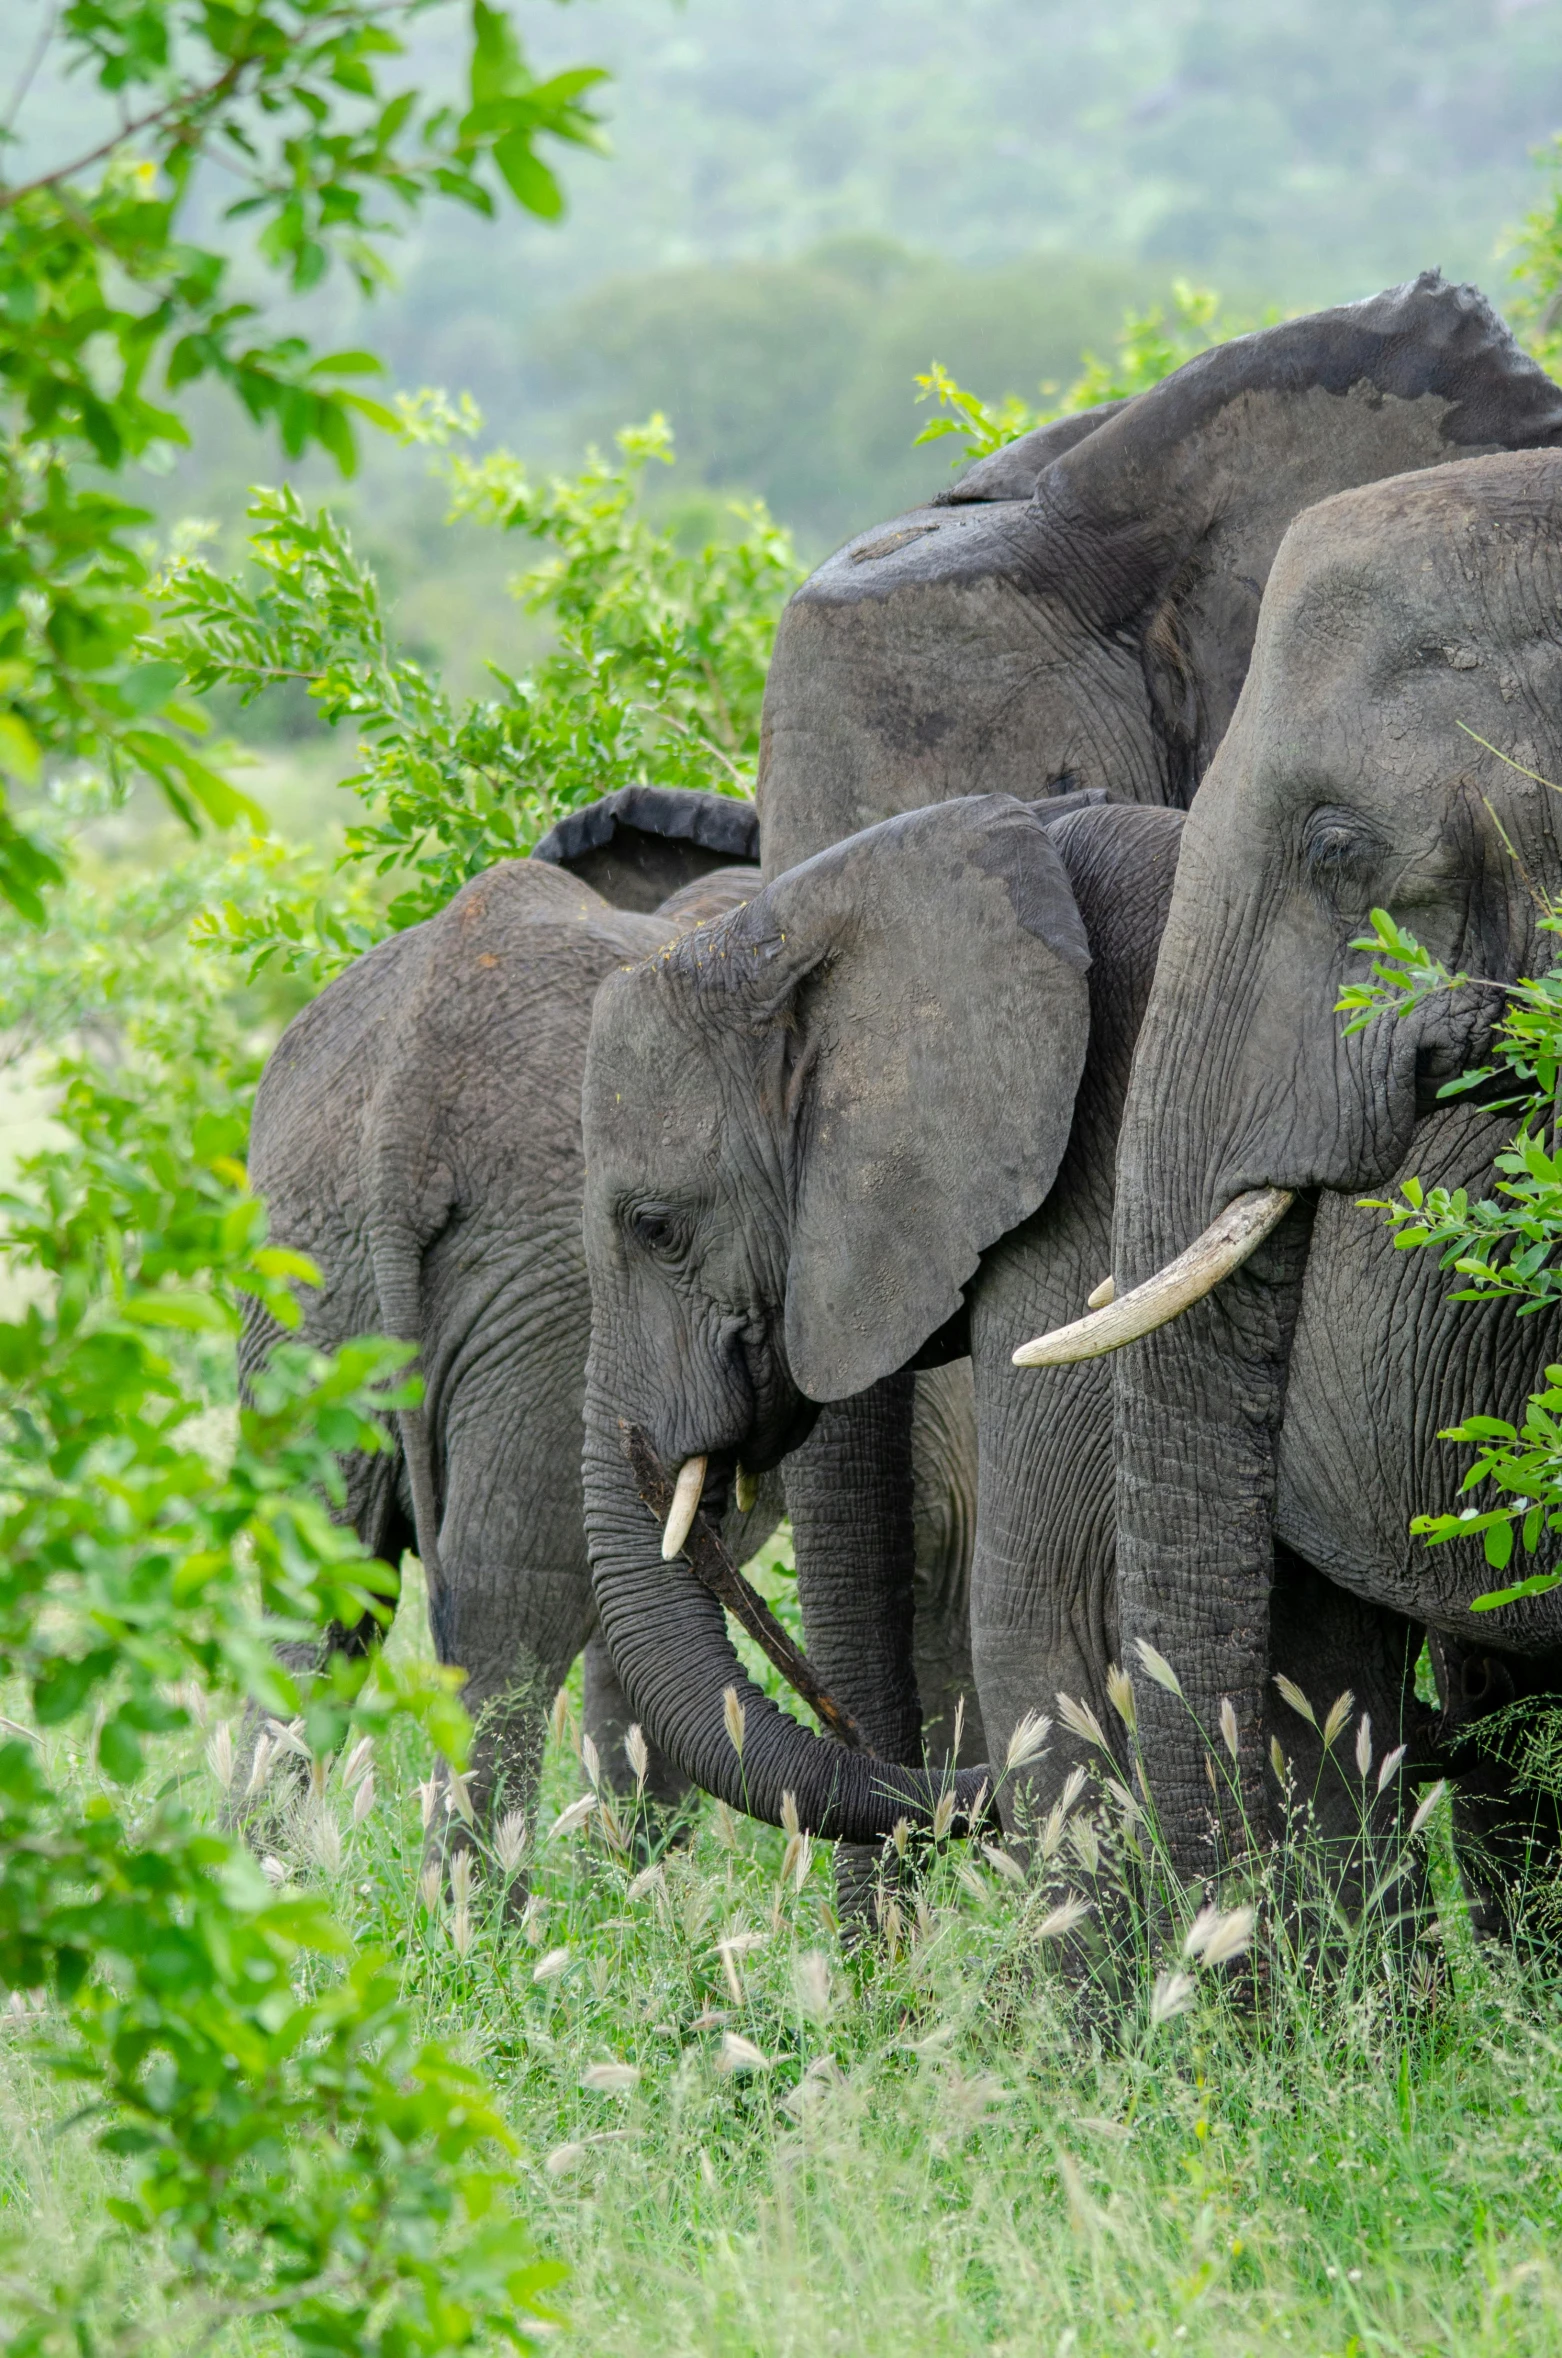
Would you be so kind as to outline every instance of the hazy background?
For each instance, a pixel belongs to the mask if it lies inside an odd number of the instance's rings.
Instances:
[[[515,13],[536,64],[606,64],[613,159],[563,151],[571,214],[559,228],[438,211],[399,249],[397,286],[364,317],[350,293],[315,299],[310,318],[339,342],[372,342],[407,389],[431,383],[476,395],[493,437],[545,465],[568,463],[592,437],[662,407],[677,431],[681,463],[659,496],[707,516],[722,494],[761,492],[811,555],[944,479],[946,453],[913,450],[912,374],[935,356],[986,396],[1069,378],[1083,345],[1106,346],[1125,306],[1155,299],[1179,272],[1218,288],[1238,314],[1351,298],[1433,263],[1503,296],[1503,233],[1538,196],[1531,151],[1562,125],[1562,0],[803,0],[524,0]],[[501,591],[515,552],[476,531],[447,532],[421,457],[379,448],[343,500],[395,593],[402,632],[469,685],[482,654],[515,655],[520,624]],[[163,508],[209,511],[232,531],[247,480],[279,472],[272,452],[213,400],[194,457],[154,493]],[[465,56],[462,20],[444,11],[420,35],[418,78],[435,89]],[[29,42],[44,0],[0,0],[0,91]],[[75,141],[85,117],[74,93],[44,86],[36,108],[38,142]]]

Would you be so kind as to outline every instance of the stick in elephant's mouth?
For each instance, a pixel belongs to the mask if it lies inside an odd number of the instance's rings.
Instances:
[[[848,1713],[828,1695],[806,1655],[795,1645],[766,1602],[740,1572],[718,1534],[697,1511],[697,1506],[681,1546],[698,1580],[718,1598],[812,1710],[830,1735],[851,1750],[863,1749],[863,1736]],[[642,1429],[620,1421],[620,1432],[640,1497],[660,1526],[667,1522],[677,1504],[677,1485],[670,1481]],[[687,1462],[679,1480],[697,1463],[703,1487],[705,1458]]]
[[[1147,1281],[1087,1316],[1023,1345],[1011,1355],[1017,1367],[1063,1366],[1105,1355],[1171,1321],[1202,1298],[1246,1260],[1282,1218],[1294,1200],[1294,1190],[1268,1187],[1239,1194],[1189,1248]]]

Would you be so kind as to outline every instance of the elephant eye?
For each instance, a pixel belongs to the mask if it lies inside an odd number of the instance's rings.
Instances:
[[[678,1250],[682,1240],[681,1224],[676,1214],[668,1208],[654,1205],[640,1205],[629,1214],[628,1224],[635,1239],[647,1252],[660,1257],[667,1257]]]
[[[1312,812],[1304,831],[1303,854],[1310,881],[1336,907],[1349,914],[1361,914],[1370,903],[1371,887],[1382,858],[1383,845],[1354,813],[1336,808],[1323,808]]]

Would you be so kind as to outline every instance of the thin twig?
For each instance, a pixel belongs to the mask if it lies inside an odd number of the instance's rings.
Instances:
[[[39,70],[56,31],[61,10],[60,0],[47,10],[33,49],[21,73],[0,126],[5,134],[10,134],[33,81]]]
[[[704,734],[659,705],[644,701],[630,702],[628,709],[649,714],[688,738],[721,763],[736,783],[743,784],[743,772]]]
[[[716,1530],[697,1512],[684,1551],[697,1578],[725,1606],[817,1716],[830,1734],[849,1749],[861,1750],[864,1738],[849,1714],[830,1697],[805,1654],[798,1649],[769,1606],[738,1569]],[[674,1489],[641,1428],[620,1421],[620,1431],[640,1497],[661,1527],[671,1506]]]
[[[14,187],[0,186],[0,211],[13,208],[25,197],[75,177],[144,131],[186,116],[193,117],[231,91],[247,65],[257,61],[250,59],[234,60],[214,82],[128,121],[91,150],[67,163]]]

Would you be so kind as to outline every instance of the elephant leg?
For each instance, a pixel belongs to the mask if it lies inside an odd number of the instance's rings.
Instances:
[[[910,1763],[921,1758],[922,1722],[914,1659],[915,1539],[912,1436],[916,1378],[899,1372],[854,1398],[824,1407],[806,1441],[784,1461],[785,1489],[792,1527],[806,1647],[826,1689],[851,1713],[870,1749],[884,1759]],[[878,1847],[842,1844],[836,1852],[837,1899],[843,1925],[861,1932],[868,1920],[882,1855]]]
[[[1545,1714],[1562,1715],[1562,1654],[1517,1656],[1433,1633],[1428,1641],[1442,1709],[1438,1732],[1445,1764],[1454,1779],[1453,1808],[1455,1851],[1474,1929],[1481,1938],[1534,1939],[1554,1950],[1558,1936],[1556,1887],[1562,1864],[1562,1793],[1554,1760],[1556,1718],[1548,1728]]]
[[[609,1650],[599,1629],[593,1629],[584,1650],[584,1726],[596,1749],[603,1778],[616,1794],[632,1802],[637,1795],[637,1776],[625,1743],[636,1718],[627,1700]],[[671,1811],[683,1805],[694,1789],[666,1753],[645,1738],[648,1763],[643,1789],[646,1798],[661,1809]]]
[[[1110,1706],[1105,1680],[1116,1650],[1110,1370],[1101,1360],[1066,1369],[1020,1370],[1010,1363],[1015,1340],[1071,1315],[1106,1253],[1107,1214],[1082,1187],[1072,1192],[1063,1215],[1046,1210],[989,1254],[970,1298],[976,1411],[981,1447],[971,1610],[973,1656],[982,1714],[995,1771],[1000,1768],[1016,1729],[1028,1714],[1045,1714],[1052,1722],[1043,1753],[998,1786],[999,1809],[1011,1834],[1040,1822],[1059,1799],[1075,1768],[1099,1769],[1102,1752],[1060,1709],[1060,1696],[1088,1709],[1108,1740],[1121,1748],[1125,1735]]]
[[[913,1657],[925,1748],[936,1763],[948,1759],[959,1717],[958,1766],[975,1766],[987,1758],[986,1739],[977,1695],[971,1648],[970,1580],[976,1528],[977,1428],[971,1361],[960,1359],[917,1375],[912,1430],[913,1502]]]
[[[355,1530],[366,1552],[395,1568],[415,1542],[409,1504],[403,1497],[399,1450],[370,1456],[354,1455],[342,1465],[347,1494],[341,1504],[329,1506],[333,1521]],[[234,1832],[297,1796],[303,1782],[304,1762],[292,1749],[279,1752],[266,1733],[267,1713],[253,1703],[245,1711],[235,1751],[234,1774],[220,1814],[224,1828]],[[311,1639],[286,1642],[276,1649],[285,1668],[303,1685],[337,1654],[361,1655],[385,1636],[387,1623],[366,1616],[351,1628],[335,1622]],[[263,1737],[267,1748],[257,1761]],[[395,1600],[388,1602],[393,1617]]]
[[[1377,1891],[1390,1924],[1407,1933],[1424,1913],[1425,1875],[1418,1862],[1400,1882],[1384,1887],[1383,1876],[1398,1863],[1410,1864],[1403,1850],[1403,1827],[1413,1800],[1413,1773],[1430,1749],[1430,1718],[1415,1697],[1415,1665],[1423,1633],[1403,1615],[1358,1597],[1320,1574],[1279,1543],[1270,1606],[1271,1683],[1266,1701],[1266,1734],[1284,1758],[1293,1825],[1308,1869],[1296,1895],[1299,1905],[1324,1896],[1356,1917]],[[1317,1726],[1285,1699],[1274,1679],[1286,1676],[1310,1702]],[[1379,1785],[1385,1763],[1402,1744],[1406,1748],[1403,1766]],[[1227,1837],[1228,1849],[1248,1850],[1254,1828],[1240,1841]]]
[[[429,1601],[431,1634],[438,1659],[465,1672],[461,1699],[475,1726],[466,1784],[478,1829],[519,1812],[532,1827],[547,1718],[553,1698],[590,1633],[593,1617],[584,1542],[579,1466],[581,1424],[578,1395],[552,1378],[552,1361],[541,1348],[534,1365],[517,1353],[497,1372],[485,1361],[482,1381],[459,1385],[442,1401],[443,1503],[439,1535],[440,1585]],[[457,1812],[430,1831],[430,1853],[469,1845],[471,1837]],[[510,1885],[512,1907],[525,1901],[525,1878]]]

